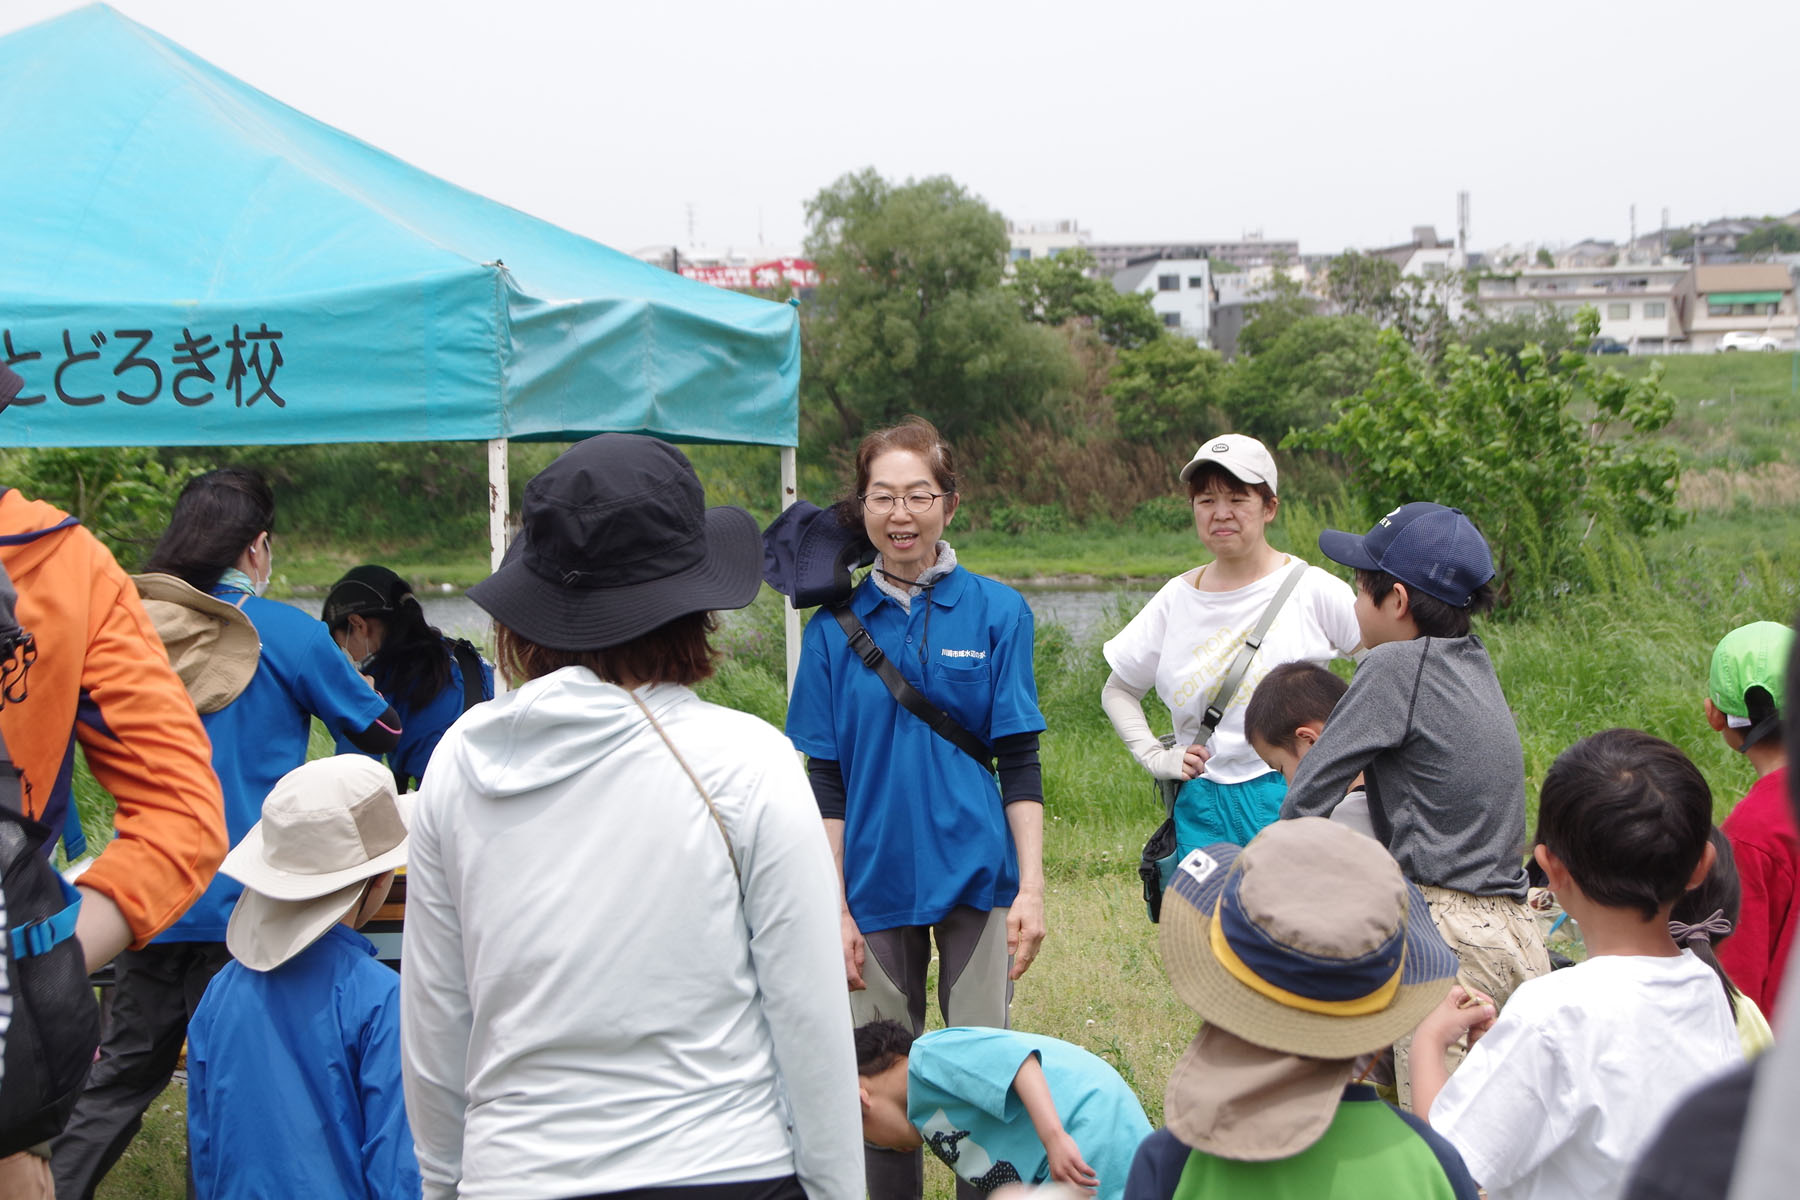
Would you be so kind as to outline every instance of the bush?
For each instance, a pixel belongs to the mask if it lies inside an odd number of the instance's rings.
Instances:
[[[1186,498],[1177,496],[1159,496],[1139,504],[1131,511],[1128,522],[1131,529],[1147,533],[1180,532],[1189,529],[1193,522],[1193,506]]]
[[[1063,505],[1051,503],[1036,505],[996,505],[991,509],[990,522],[993,528],[1010,535],[1024,535],[1044,533],[1067,533],[1075,527]]]
[[[1383,331],[1376,379],[1365,391],[1340,406],[1337,421],[1317,431],[1292,434],[1284,444],[1338,451],[1351,466],[1351,494],[1366,523],[1406,502],[1428,500],[1461,508],[1483,532],[1494,554],[1501,604],[1538,600],[1575,589],[1608,589],[1611,579],[1598,577],[1601,562],[1613,577],[1616,557],[1589,542],[1616,533],[1641,534],[1680,523],[1676,502],[1680,471],[1674,450],[1650,440],[1674,415],[1674,401],[1655,367],[1636,380],[1572,350],[1552,359],[1534,344],[1521,350],[1517,366],[1496,352],[1478,358],[1462,345],[1449,346],[1440,374],[1392,331]],[[1578,344],[1585,344],[1597,330],[1597,314],[1585,308],[1578,319]]]

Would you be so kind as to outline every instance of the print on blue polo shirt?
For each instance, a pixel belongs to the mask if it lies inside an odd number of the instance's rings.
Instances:
[[[212,744],[212,764],[221,781],[230,844],[234,847],[260,818],[262,803],[280,777],[306,761],[311,719],[316,714],[333,734],[365,729],[388,709],[387,703],[367,685],[319,621],[289,605],[255,597],[234,589],[216,588],[213,594],[240,607],[258,631],[262,646],[257,668],[246,690],[224,708],[201,717]],[[221,872],[184,916],[155,941],[223,941],[231,910],[243,886]]]
[[[847,637],[834,619],[817,612],[806,628],[785,730],[798,749],[811,757],[838,761],[846,784],[844,882],[850,910],[863,931],[934,924],[959,905],[985,911],[1011,904],[1017,892],[1017,861],[995,777],[897,703],[877,675],[849,650]],[[849,603],[878,646],[920,692],[983,741],[1044,729],[1032,673],[1034,625],[1029,607],[1015,590],[957,567],[907,611],[866,578]]]

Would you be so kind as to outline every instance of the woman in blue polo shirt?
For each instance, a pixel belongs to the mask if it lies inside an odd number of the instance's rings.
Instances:
[[[494,697],[493,669],[466,640],[448,638],[428,623],[422,605],[409,583],[384,566],[362,565],[346,573],[328,593],[321,616],[336,643],[357,663],[399,715],[403,729],[398,745],[386,757],[400,792],[416,786],[445,731],[474,703]],[[339,736],[339,753],[354,749],[349,739]]]
[[[963,569],[942,535],[957,509],[957,486],[950,448],[930,423],[916,419],[866,436],[857,450],[855,502],[879,557],[847,603],[885,655],[912,686],[989,747],[998,759],[998,776],[898,704],[878,675],[855,654],[837,620],[816,618],[808,623],[785,730],[809,760],[809,776],[844,883],[843,951],[855,1022],[890,1018],[922,1033],[927,1003],[926,975],[935,939],[940,965],[939,1004],[947,1025],[1006,1027],[1013,982],[1031,965],[1045,933],[1042,862],[1042,789],[1037,737],[1044,728],[1033,677],[1033,617],[1022,597],[1011,588]],[[922,1161],[918,1154],[868,1149],[868,1187],[873,1200],[898,1200],[922,1193]]]
[[[174,505],[171,522],[146,564],[146,571],[169,576],[242,610],[262,643],[253,674],[232,699],[200,717],[212,744],[212,764],[222,786],[229,839],[234,847],[260,818],[263,800],[279,778],[306,760],[313,717],[366,752],[386,753],[399,742],[400,722],[388,704],[363,680],[320,623],[290,605],[260,598],[272,575],[273,496],[255,472],[229,467],[191,478]],[[59,1195],[88,1196],[128,1145],[146,1108],[169,1084],[183,1044],[185,1030],[210,978],[230,959],[224,943],[227,922],[242,886],[221,873],[182,918],[142,950],[124,950],[116,960],[112,1016],[82,1096],[63,1134],[52,1145],[52,1166]]]

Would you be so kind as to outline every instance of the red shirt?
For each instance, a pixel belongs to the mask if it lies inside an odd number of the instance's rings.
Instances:
[[[1786,766],[1761,777],[1729,815],[1722,827],[1732,847],[1742,885],[1742,909],[1733,933],[1717,948],[1717,956],[1733,983],[1772,1019],[1777,1010],[1777,1000],[1796,925],[1800,925],[1800,894],[1795,887],[1800,858],[1800,843],[1788,797]]]

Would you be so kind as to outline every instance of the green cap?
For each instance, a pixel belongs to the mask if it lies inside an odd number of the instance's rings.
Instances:
[[[1747,690],[1758,687],[1767,691],[1779,713],[1785,699],[1787,662],[1794,642],[1794,631],[1786,625],[1770,621],[1760,621],[1740,627],[1727,634],[1714,650],[1709,671],[1709,693],[1713,704],[1728,716],[1747,720],[1751,716],[1746,700]]]

